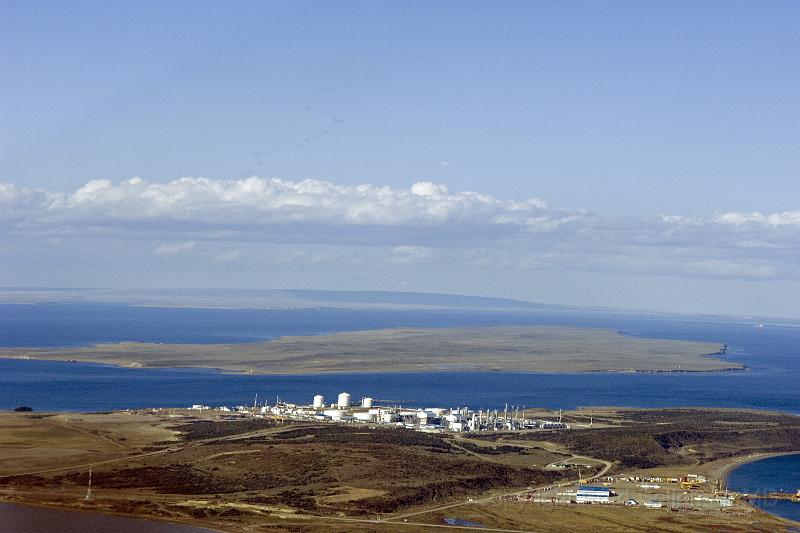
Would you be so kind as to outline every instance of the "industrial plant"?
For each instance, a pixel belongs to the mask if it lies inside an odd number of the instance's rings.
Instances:
[[[446,408],[440,407],[410,408],[388,401],[375,400],[371,397],[363,397],[354,404],[351,395],[347,392],[341,392],[337,397],[335,402],[327,403],[325,397],[320,394],[315,395],[309,405],[303,405],[286,402],[277,397],[272,405],[267,402],[259,403],[257,395],[252,406],[239,406],[233,409],[240,412],[247,412],[257,416],[275,416],[291,420],[323,422],[378,424],[431,432],[447,431],[452,432],[551,429],[569,429],[569,425],[561,421],[560,410],[555,421],[527,418],[525,406],[510,406],[506,404],[502,410],[481,409],[475,410],[465,407]],[[202,405],[193,405],[192,409],[212,409]],[[217,410],[232,410],[223,407]]]

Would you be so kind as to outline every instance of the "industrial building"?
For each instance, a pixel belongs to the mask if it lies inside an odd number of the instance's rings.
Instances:
[[[273,415],[291,419],[335,422],[340,423],[364,423],[389,425],[424,431],[448,431],[452,432],[551,429],[568,429],[569,425],[562,422],[560,412],[557,420],[537,420],[525,418],[525,407],[506,405],[503,410],[473,410],[466,407],[447,408],[433,407],[410,409],[392,403],[365,396],[354,404],[351,394],[347,392],[340,392],[335,403],[326,404],[324,395],[316,394],[309,405],[299,405],[282,401],[277,397],[273,406],[267,403],[259,404],[257,395],[252,407],[240,406],[235,410],[266,415]],[[197,409],[206,406],[192,406]]]
[[[589,486],[581,486],[577,488],[576,497],[576,501],[579,503],[609,503],[612,493],[611,489],[605,487]]]

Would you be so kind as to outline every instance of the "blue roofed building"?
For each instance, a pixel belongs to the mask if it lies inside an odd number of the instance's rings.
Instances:
[[[588,486],[579,486],[576,495],[576,501],[579,503],[608,503],[613,493],[610,489],[604,487]]]

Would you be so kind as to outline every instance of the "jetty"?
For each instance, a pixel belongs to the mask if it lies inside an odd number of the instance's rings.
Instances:
[[[800,488],[795,493],[787,492],[780,491],[770,492],[764,495],[748,495],[748,499],[761,499],[784,500],[788,500],[793,502],[800,503]]]

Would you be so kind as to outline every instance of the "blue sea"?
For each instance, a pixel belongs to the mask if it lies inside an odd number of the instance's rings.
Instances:
[[[728,477],[728,487],[732,490],[753,495],[764,495],[770,492],[781,492],[796,493],[800,488],[800,455],[789,455],[768,458],[743,465],[735,469]],[[758,499],[752,499],[751,503],[766,511],[796,521],[800,521],[800,503],[784,500]]]
[[[574,310],[547,310],[531,312],[380,310],[359,311],[335,309],[208,309],[141,307],[105,304],[42,304],[34,305],[0,305],[0,345],[9,347],[76,346],[102,342],[133,341],[175,343],[238,343],[257,342],[287,335],[300,335],[401,326],[424,327],[539,324],[605,328],[640,337],[699,340],[729,344],[726,360],[747,364],[749,371],[699,374],[617,374],[595,373],[569,374],[464,372],[377,374],[267,375],[233,375],[207,370],[126,369],[90,364],[0,359],[0,410],[26,404],[37,410],[103,410],[157,406],[180,406],[200,403],[217,406],[251,404],[256,394],[272,402],[277,396],[286,401],[308,403],[316,393],[332,398],[342,391],[410,406],[497,408],[507,404],[554,409],[609,405],[649,407],[670,406],[706,406],[769,409],[800,413],[800,328],[792,324],[766,324],[759,328],[752,321]]]

